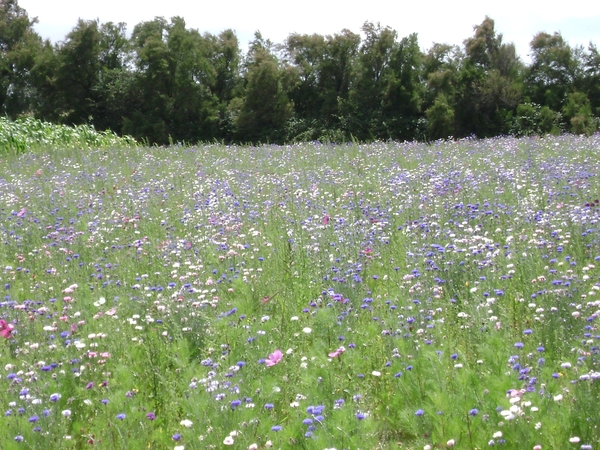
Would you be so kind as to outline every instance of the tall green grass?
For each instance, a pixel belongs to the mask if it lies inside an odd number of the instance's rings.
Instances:
[[[132,137],[126,136],[121,137],[110,131],[98,132],[90,125],[78,125],[71,127],[63,125],[56,125],[29,117],[15,121],[11,121],[5,117],[0,117],[0,154],[28,152],[54,148],[67,149],[90,149],[120,147],[124,148],[138,145]]]

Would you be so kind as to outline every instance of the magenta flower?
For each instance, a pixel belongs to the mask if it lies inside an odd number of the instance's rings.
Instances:
[[[345,347],[341,346],[336,350],[335,351],[328,354],[329,357],[332,358],[336,358],[346,351]]]
[[[278,349],[269,355],[265,362],[266,366],[269,367],[273,366],[279,363],[283,357],[283,353],[279,350]]]
[[[9,339],[11,336],[12,330],[15,329],[13,325],[8,323],[4,320],[0,319],[0,336],[5,337],[3,338]]]

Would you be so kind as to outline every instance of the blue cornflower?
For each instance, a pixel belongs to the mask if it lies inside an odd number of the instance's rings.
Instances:
[[[425,413],[423,409],[418,409],[415,413],[416,416],[423,416],[424,414]]]
[[[116,418],[119,420],[124,420],[126,417],[127,416],[123,413],[121,413],[116,416]]]
[[[272,431],[277,432],[281,431],[282,427],[283,426],[277,425],[273,426],[271,428]]]
[[[538,361],[538,366],[543,366],[545,363],[545,358],[539,358]]]
[[[474,408],[470,410],[468,414],[472,416],[476,416],[478,413],[479,412],[478,409]]]

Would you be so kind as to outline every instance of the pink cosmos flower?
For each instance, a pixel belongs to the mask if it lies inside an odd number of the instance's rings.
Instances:
[[[332,358],[336,358],[346,351],[345,347],[341,346],[336,350],[335,351],[328,354],[329,357]]]
[[[269,367],[273,366],[279,363],[283,357],[283,353],[279,350],[278,349],[273,352],[273,353],[269,354],[269,355],[265,362],[266,366]]]
[[[12,330],[15,329],[13,325],[8,323],[4,320],[0,319],[0,336],[5,337],[3,338],[9,339],[11,336]]]

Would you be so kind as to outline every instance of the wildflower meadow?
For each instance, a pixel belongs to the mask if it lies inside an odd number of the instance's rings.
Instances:
[[[435,449],[452,447],[463,449],[598,449],[600,269],[600,136],[564,137],[448,141],[431,143],[313,144],[250,147],[217,145],[160,148],[107,146],[101,149],[60,148],[16,151],[0,154],[0,289],[0,403],[2,411],[1,449],[264,449]]]

